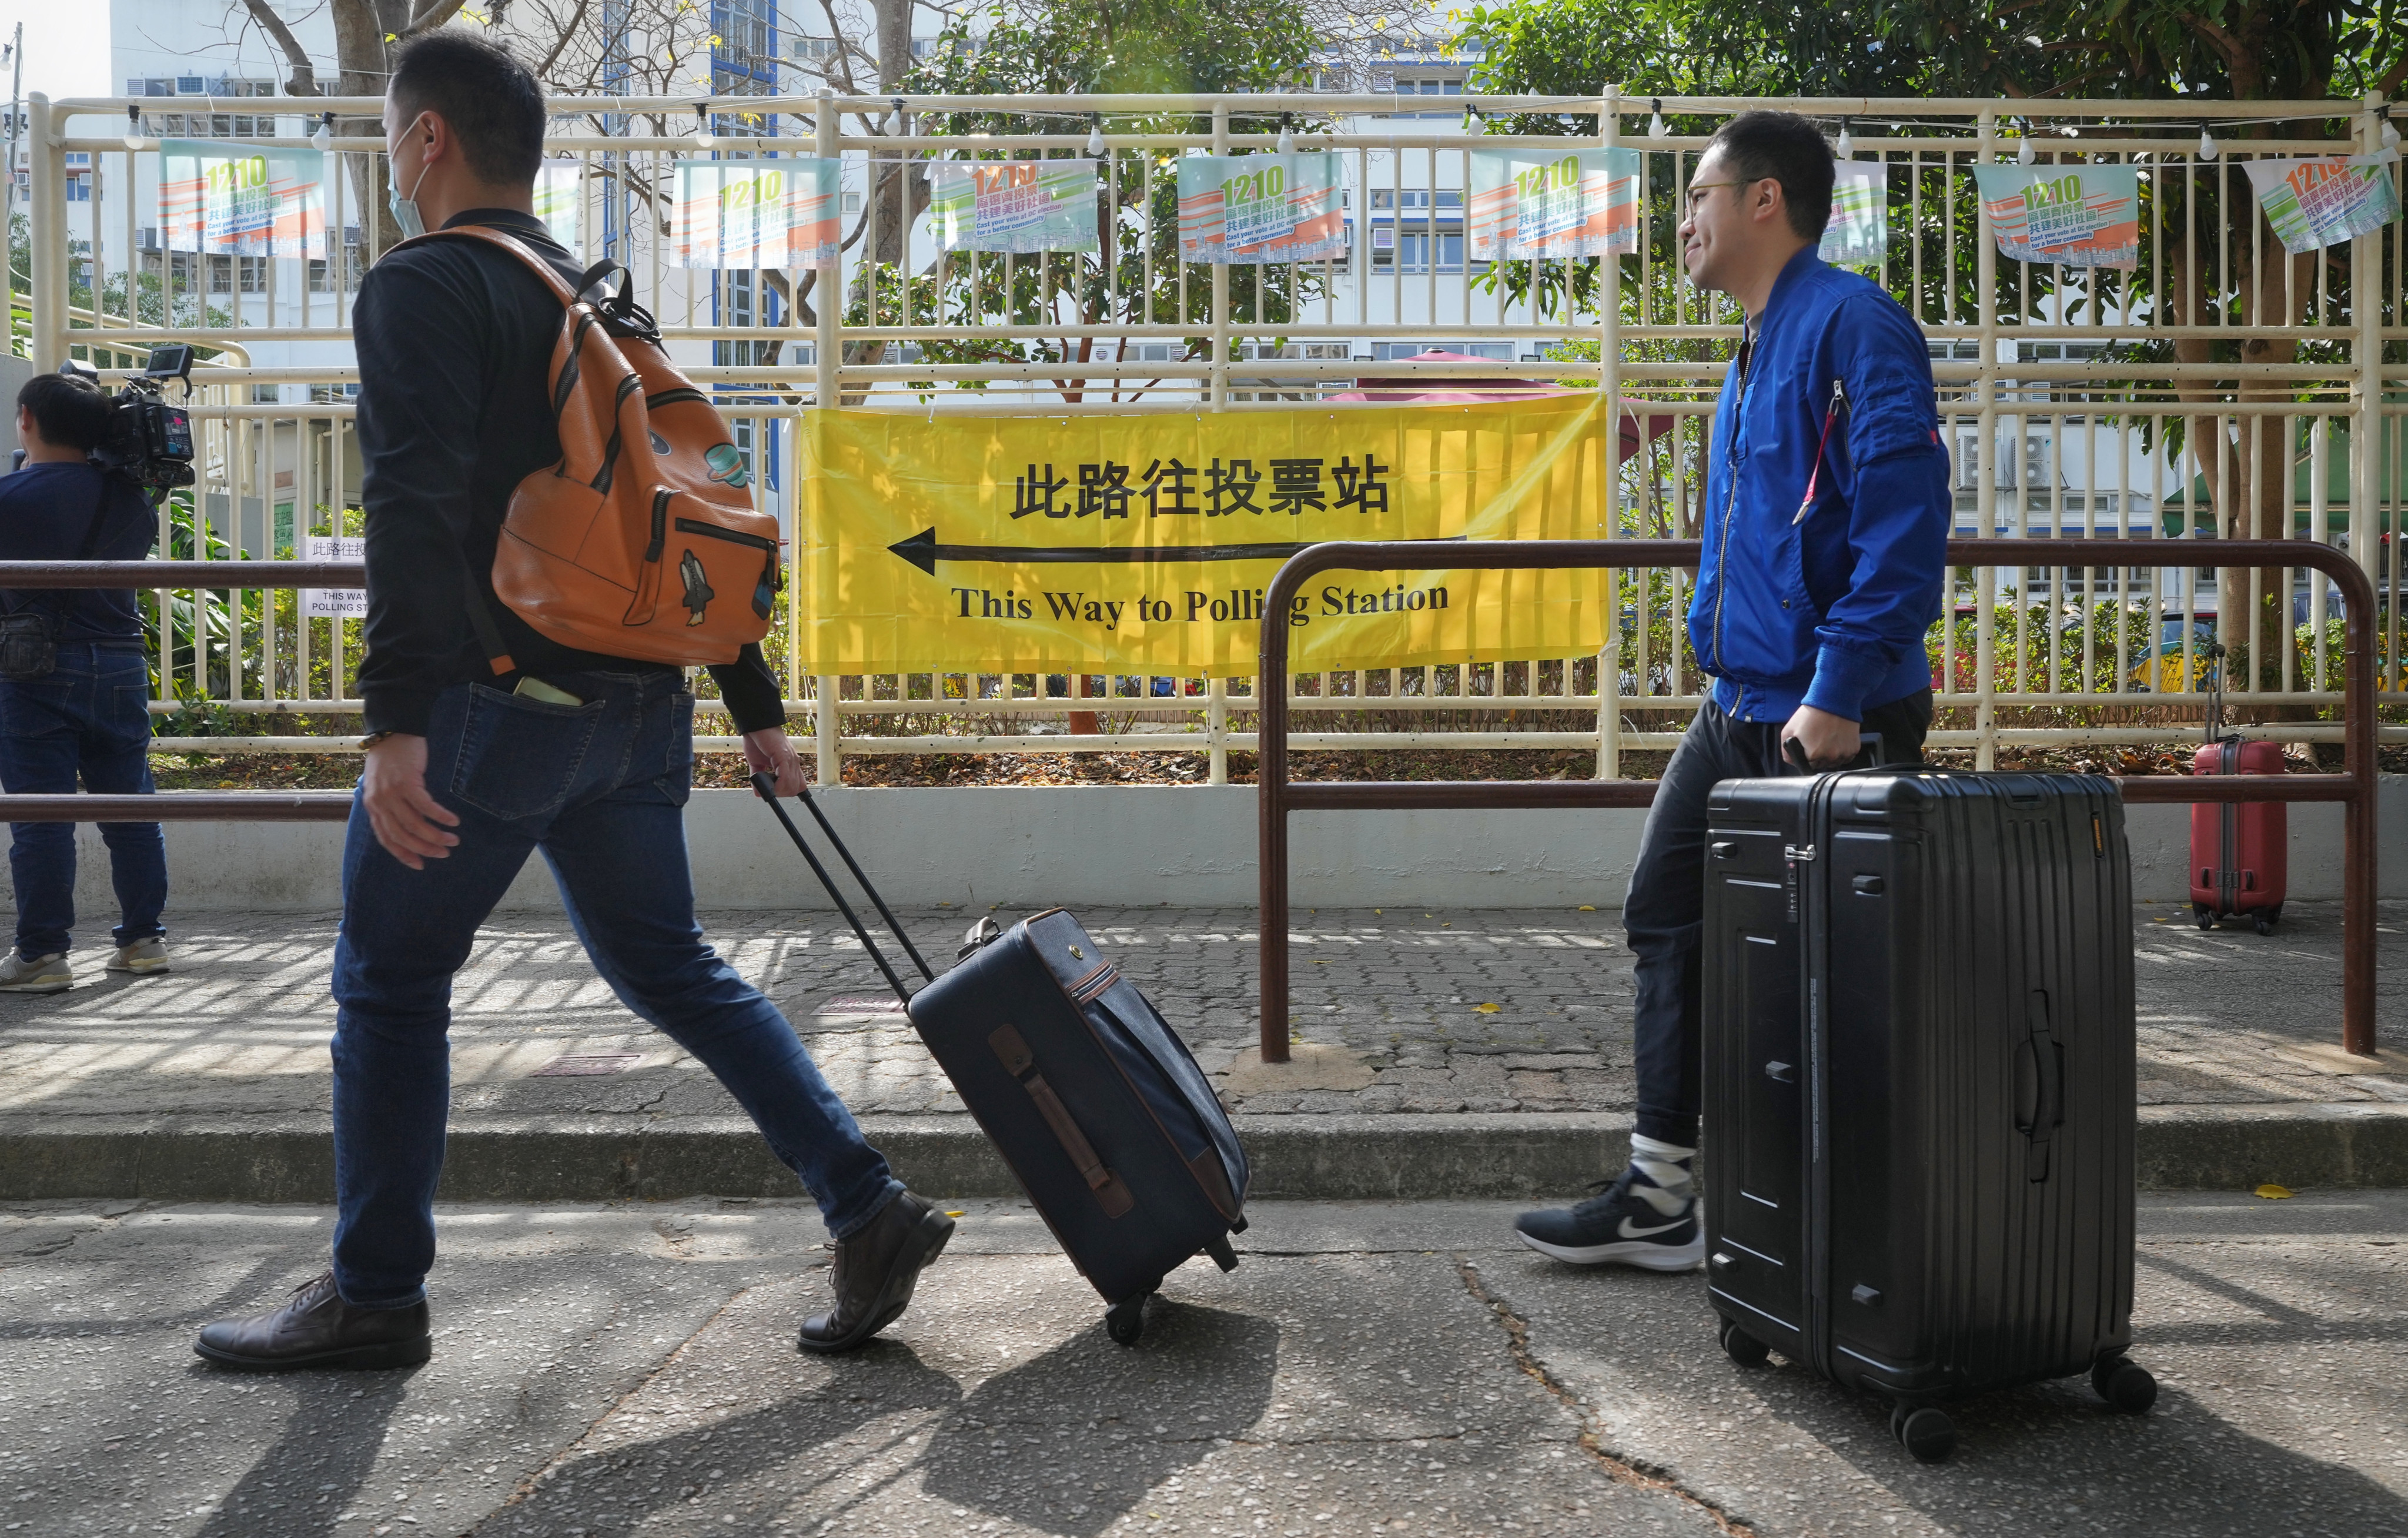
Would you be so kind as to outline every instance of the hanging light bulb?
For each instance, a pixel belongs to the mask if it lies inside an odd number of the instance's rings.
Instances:
[[[1843,118],[1842,127],[1835,148],[1836,157],[1843,160],[1852,158],[1855,152],[1855,145],[1848,119]]]
[[[141,132],[139,106],[129,105],[127,111],[128,122],[122,142],[128,151],[137,151],[145,148],[146,141]]]
[[[1661,111],[1660,98],[1651,99],[1652,112],[1649,132],[1651,137],[1660,139],[1669,137],[1669,128]]]
[[[2382,151],[2397,151],[2402,139],[2400,130],[2390,118],[2390,107],[2386,104],[2381,110],[2381,124],[2379,134],[2379,141]]]
[[[2017,154],[2017,160],[2020,165],[2030,165],[2036,162],[2037,152],[2034,141],[2028,136],[2021,140]]]
[[[696,103],[697,127],[692,140],[697,148],[710,149],[715,144],[715,136],[711,128],[708,102]]]
[[[1277,151],[1282,154],[1293,154],[1296,151],[1296,143],[1292,126],[1292,114],[1283,111],[1282,115],[1281,128],[1276,143]]]
[[[2209,128],[2202,126],[2197,152],[2200,159],[2203,161],[2214,161],[2220,153],[2220,147]]]
[[[1090,113],[1091,128],[1085,143],[1085,151],[1090,157],[1100,158],[1106,154],[1108,149],[1101,122],[1100,113]]]
[[[330,148],[334,115],[331,111],[321,114],[319,122],[310,135],[310,142],[315,149],[322,151]]]

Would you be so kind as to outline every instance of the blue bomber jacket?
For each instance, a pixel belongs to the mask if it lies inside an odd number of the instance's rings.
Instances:
[[[1715,681],[1714,701],[1737,720],[1782,723],[1803,703],[1850,720],[1929,684],[1924,635],[1940,611],[1952,508],[1927,343],[1910,315],[1874,282],[1823,264],[1811,247],[1800,251],[1781,272],[1753,338],[1743,346],[1724,385],[1713,427],[1702,522],[1703,557],[1687,621],[1694,654]],[[1817,475],[1818,449],[1838,385],[1838,401]]]

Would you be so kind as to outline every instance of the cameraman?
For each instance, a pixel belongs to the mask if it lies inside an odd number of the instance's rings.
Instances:
[[[0,784],[10,794],[73,794],[81,783],[94,794],[150,794],[149,662],[133,589],[0,591],[0,613],[44,615],[56,643],[56,666],[36,678],[0,678]],[[132,560],[148,557],[157,535],[153,507],[128,476],[105,472],[88,460],[108,431],[109,404],[91,380],[63,373],[36,376],[18,394],[17,430],[24,453],[22,467],[0,481],[0,561]],[[73,823],[14,823],[10,861],[17,912],[16,945],[0,967],[0,991],[50,994],[70,987],[74,977],[66,957],[75,916],[76,845]],[[141,974],[163,971],[170,965],[160,920],[167,888],[163,836],[158,823],[103,824],[121,917],[108,970]]]

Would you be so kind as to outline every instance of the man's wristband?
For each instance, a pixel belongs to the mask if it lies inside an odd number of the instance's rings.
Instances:
[[[384,740],[404,734],[395,729],[389,728],[369,734],[362,739],[360,746],[363,752],[373,748]]]

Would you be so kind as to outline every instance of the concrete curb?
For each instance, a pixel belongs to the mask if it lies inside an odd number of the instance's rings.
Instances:
[[[1518,1199],[1574,1194],[1627,1157],[1630,1116],[1610,1113],[1240,1116],[1238,1125],[1254,1168],[1254,1197],[1301,1200]],[[104,1116],[17,1117],[0,1120],[0,1201],[81,1198],[328,1203],[335,1193],[331,1144],[323,1117],[297,1117],[230,1127],[222,1121]],[[796,1195],[794,1178],[772,1158],[749,1122],[731,1117],[632,1127],[611,1119],[538,1117],[471,1122],[452,1128],[439,1198],[470,1202]],[[2351,1103],[2237,1107],[2143,1106],[2138,1123],[2138,1185],[2144,1189],[2249,1189],[2267,1180],[2296,1187],[2408,1186],[2408,1105]],[[864,1128],[913,1187],[949,1197],[1016,1196],[1017,1188],[978,1128],[963,1117],[867,1117]]]

